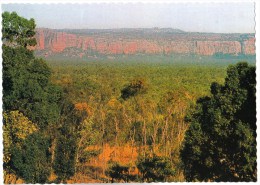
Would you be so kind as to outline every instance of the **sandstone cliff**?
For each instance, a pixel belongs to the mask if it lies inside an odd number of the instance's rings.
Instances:
[[[218,53],[236,55],[240,54],[251,55],[255,55],[255,39],[253,34],[225,34],[203,33],[169,32],[161,32],[157,30],[148,32],[140,29],[124,30],[115,30],[117,31],[109,30],[100,32],[96,31],[83,31],[42,29],[37,29],[36,40],[37,38],[37,45],[34,49],[41,51],[47,56],[57,53],[62,53],[68,56],[72,55],[80,57],[85,56],[89,56],[95,54],[111,55],[122,54],[128,55],[141,53],[144,54],[182,54],[213,55]]]

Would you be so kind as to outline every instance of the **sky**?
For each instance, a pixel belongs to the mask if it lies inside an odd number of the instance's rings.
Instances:
[[[253,2],[233,3],[227,3],[161,3],[157,4],[151,3],[109,3],[75,4],[2,4],[2,11],[15,11],[21,16],[28,18],[34,18],[38,27],[61,29],[65,28],[70,29],[98,29],[121,28],[150,28],[154,27],[165,28],[173,28],[180,29],[184,31],[199,32],[230,33],[255,33],[254,26],[255,26],[254,17],[255,15]]]

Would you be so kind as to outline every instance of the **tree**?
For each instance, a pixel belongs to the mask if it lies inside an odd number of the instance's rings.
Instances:
[[[9,160],[14,163],[10,167],[17,175],[29,182],[45,182],[48,175],[42,168],[44,165],[49,172],[49,154],[45,156],[38,154],[38,151],[40,143],[44,144],[44,140],[42,135],[46,135],[47,132],[51,138],[47,143],[51,140],[52,144],[55,139],[55,132],[59,126],[60,128],[59,122],[61,111],[61,102],[64,97],[60,87],[55,85],[50,82],[51,70],[43,59],[35,58],[33,52],[27,48],[36,45],[36,41],[34,37],[35,33],[35,24],[33,19],[28,20],[19,16],[14,12],[12,13],[6,12],[2,14],[3,20],[3,38],[2,36],[3,45],[3,109],[5,113],[19,112],[18,115],[12,115],[8,118],[7,114],[6,122],[12,122],[12,116],[15,116],[13,120],[14,124],[10,127],[6,127],[6,129],[13,130],[9,132],[20,133],[27,136],[27,134],[32,133],[27,130],[31,127],[31,123],[34,123],[41,135],[31,137],[38,137],[35,141],[32,139],[23,138],[22,144],[21,148],[20,141],[12,147],[14,151]],[[29,149],[33,150],[32,154],[35,154],[35,160],[32,155],[27,154]],[[27,167],[35,171],[36,174],[32,173],[33,177],[28,173],[33,171],[27,169]],[[8,144],[4,151],[9,155]],[[19,138],[11,133],[11,139]],[[38,173],[43,173],[42,177],[38,177],[37,178]],[[30,141],[32,146],[26,148]],[[24,162],[24,169],[22,169],[23,164]],[[41,166],[36,167],[39,163]],[[23,128],[19,127],[23,124]],[[40,161],[37,160],[38,155]],[[32,164],[26,164],[30,162]]]
[[[187,120],[190,124],[190,129],[186,132],[185,141],[181,153],[181,158],[183,163],[186,180],[191,181],[256,181],[256,102],[255,87],[256,83],[255,74],[255,67],[250,66],[246,63],[239,63],[233,66],[229,66],[227,70],[227,76],[223,85],[216,83],[212,83],[211,88],[211,96],[200,98],[197,102],[196,108],[191,114],[187,116]]]
[[[13,110],[17,109],[18,105],[16,105],[16,104],[22,95],[21,91],[25,91],[26,87],[25,83],[26,83],[28,79],[27,66],[29,62],[30,61],[34,59],[33,53],[30,51],[24,48],[16,48],[16,49],[3,45],[2,50],[3,48],[3,109],[6,110]]]
[[[4,164],[5,168],[8,168],[11,155],[10,150],[13,146],[21,146],[23,142],[26,138],[28,136],[34,132],[37,131],[37,127],[26,117],[21,113],[18,111],[12,111],[10,112],[4,112],[3,116],[4,120],[3,127],[3,135],[4,155]]]
[[[61,124],[60,128],[58,130],[57,144],[56,145],[54,158],[54,162],[53,166],[55,174],[58,176],[58,182],[64,182],[68,179],[75,174],[77,148],[78,142],[78,133],[78,128],[83,120],[82,119],[75,109],[73,104],[70,102],[65,100],[64,104],[62,107],[61,112],[61,116],[60,120]]]
[[[48,178],[50,174],[50,155],[49,150],[50,144],[50,140],[41,134],[42,133],[35,132],[27,137],[24,141],[22,145],[20,146],[17,145],[12,148],[11,153],[12,157],[11,159],[11,163],[12,169],[14,169],[16,175],[21,178],[27,183],[44,183],[48,182]]]
[[[124,100],[126,100],[132,97],[134,98],[135,104],[135,108],[134,108],[136,112],[141,114],[142,115],[144,115],[143,107],[143,101],[138,102],[136,98],[139,95],[146,93],[148,89],[148,86],[145,80],[143,79],[133,79],[130,84],[126,85],[121,91],[121,98]],[[143,116],[142,117],[142,127],[143,125],[142,132],[143,150],[144,156],[146,152],[147,138],[147,130],[146,121]],[[134,141],[134,137],[136,136],[133,136],[132,141]],[[135,122],[138,122],[136,119]]]
[[[128,182],[129,178],[128,177],[130,176],[128,172],[129,171],[129,167],[127,166],[121,165],[117,162],[109,161],[109,166],[105,173],[110,177],[111,177],[111,181],[113,184],[115,179],[119,181],[122,180],[124,180],[124,182]]]
[[[59,106],[62,96],[61,88],[50,83],[50,77],[51,73],[50,69],[45,62],[41,59],[35,59],[33,55],[30,51],[25,48],[12,48],[7,46],[3,46],[3,110],[18,110],[35,123],[41,128],[45,127],[51,123],[56,123],[58,120],[60,108]]]
[[[14,11],[13,13],[5,12],[3,15],[3,50],[3,107],[4,111],[14,110],[18,110],[41,128],[46,127],[50,124],[58,122],[59,113],[60,109],[59,104],[61,100],[61,89],[58,87],[50,83],[50,79],[51,71],[45,61],[34,57],[33,51],[28,50],[26,46],[33,46],[34,41],[35,27],[34,19],[28,20],[19,16]]]
[[[131,97],[133,97],[139,94],[145,93],[147,90],[147,86],[146,82],[142,79],[134,79],[131,83],[124,87],[121,91],[121,98],[123,98],[125,100]]]
[[[76,154],[76,140],[75,136],[67,134],[65,135],[61,135],[59,136],[55,152],[54,169],[55,174],[58,176],[58,182],[64,182],[68,179],[75,174]]]
[[[77,171],[84,172],[85,168],[85,163],[92,157],[96,156],[101,152],[98,150],[94,150],[96,149],[90,150],[85,150],[91,145],[97,144],[96,143],[99,138],[100,133],[98,133],[93,127],[94,123],[93,122],[93,117],[92,108],[86,103],[77,103],[76,105],[75,103],[75,108],[76,112],[82,120],[79,124],[78,122],[77,128],[75,132],[77,136],[76,151],[76,156],[75,173],[79,172]]]
[[[174,175],[174,170],[172,167],[170,159],[166,157],[156,156],[158,155],[154,155],[151,157],[140,157],[137,162],[137,166],[138,170],[142,173],[142,177],[145,182],[165,182],[167,177]]]
[[[4,12],[2,15],[2,21],[3,19],[2,26],[3,26],[2,31],[3,34],[2,39],[4,44],[15,47],[20,46],[24,47],[31,46],[35,46],[36,44],[36,39],[34,38],[36,25],[34,19],[32,19],[28,20],[22,17],[18,16],[16,12],[8,13],[10,12]]]

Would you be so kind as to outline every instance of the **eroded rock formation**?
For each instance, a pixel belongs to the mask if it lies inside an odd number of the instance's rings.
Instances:
[[[74,55],[81,57],[85,55],[97,54],[110,55],[123,54],[128,55],[141,53],[146,54],[169,54],[173,53],[180,54],[189,54],[206,55],[210,56],[218,53],[236,55],[240,54],[251,55],[255,55],[255,41],[254,34],[224,34],[204,33],[172,32],[161,32],[157,30],[153,32],[152,29],[147,33],[139,29],[137,30],[133,29],[126,31],[115,30],[117,31],[109,30],[101,32],[88,31],[88,30],[80,32],[68,30],[37,29],[36,40],[37,38],[37,45],[34,49],[41,51],[47,56],[57,53],[67,53],[66,49],[71,49],[74,51]]]

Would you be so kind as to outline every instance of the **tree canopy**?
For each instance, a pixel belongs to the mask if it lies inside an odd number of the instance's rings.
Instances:
[[[50,144],[50,140],[47,138],[42,134],[38,132],[35,132],[27,137],[21,146],[16,145],[16,146],[12,148],[11,153],[12,154],[11,165],[12,168],[20,178],[24,179],[26,183],[44,183],[48,182],[48,178],[50,174],[51,166],[51,155],[49,151]]]
[[[174,170],[169,159],[170,158],[154,155],[151,157],[140,157],[137,163],[137,167],[140,171],[142,173],[143,179],[146,182],[165,182],[168,176],[174,175]]]
[[[2,32],[3,34],[2,39],[5,44],[13,46],[21,46],[26,48],[28,46],[35,46],[36,44],[36,40],[33,36],[35,35],[35,29],[36,25],[34,19],[32,19],[28,20],[24,18],[19,16],[16,12],[8,13],[10,12],[4,12],[2,15],[3,20],[2,25]]]
[[[255,67],[251,66],[243,62],[233,66],[229,66],[227,70],[227,76],[223,85],[216,83],[212,83],[211,88],[211,96],[200,98],[197,102],[196,109],[187,117],[187,121],[190,122],[190,128],[186,133],[185,140],[181,152],[181,156],[184,167],[184,172],[185,176],[188,181],[256,181],[256,96],[255,94],[256,90]]]
[[[131,83],[125,86],[121,91],[121,98],[123,98],[125,100],[131,97],[133,97],[139,94],[144,93],[147,91],[147,86],[146,82],[142,79],[134,79]]]
[[[124,182],[128,182],[127,181],[130,175],[128,174],[129,168],[128,166],[121,165],[117,162],[109,161],[109,166],[107,170],[106,169],[106,174],[112,178],[111,182],[113,183],[115,178],[117,180],[119,180],[117,181],[124,180]]]
[[[6,168],[10,168],[10,164],[9,163],[11,155],[10,151],[12,147],[17,146],[21,146],[21,145],[26,138],[28,136],[36,131],[37,131],[37,127],[26,117],[21,113],[18,111],[13,111],[6,113],[6,111],[3,115],[3,124],[4,122],[3,131],[3,135],[4,155],[4,164]]]
[[[18,110],[35,123],[41,127],[45,127],[49,124],[57,122],[60,108],[59,105],[62,97],[61,88],[55,85],[51,84],[50,80],[51,70],[43,59],[35,58],[33,51],[27,49],[24,44],[30,45],[32,39],[35,33],[35,24],[33,19],[28,20],[19,16],[15,13],[3,12],[3,41],[8,40],[8,43],[4,42],[3,49],[3,107],[4,111],[13,110]]]
[[[3,43],[3,99],[4,125],[4,166],[5,170],[16,175],[29,183],[44,183],[48,181],[51,165],[49,148],[53,143],[54,134],[55,130],[59,125],[63,95],[60,87],[51,83],[50,78],[52,72],[44,60],[35,57],[33,51],[29,50],[26,46],[33,46],[37,43],[34,37],[35,33],[35,24],[33,19],[28,20],[19,16],[14,12],[5,12],[2,14],[3,20],[3,35],[2,39]],[[49,132],[46,138],[45,132]],[[37,134],[33,132],[38,131]]]

